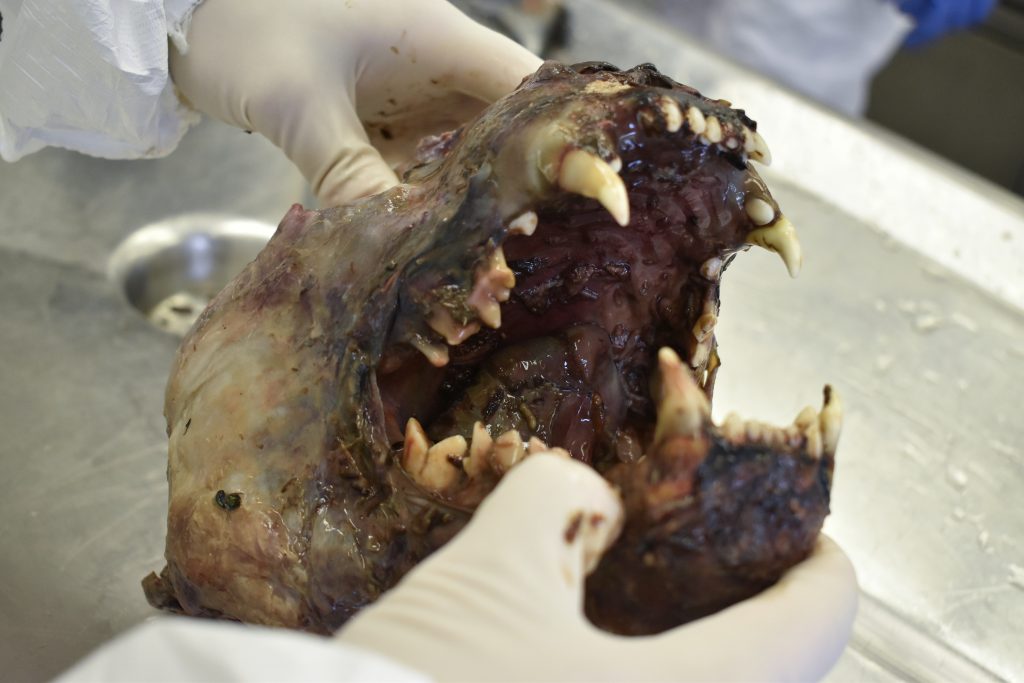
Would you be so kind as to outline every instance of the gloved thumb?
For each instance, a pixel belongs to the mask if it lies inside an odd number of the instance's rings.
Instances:
[[[530,657],[592,630],[582,613],[583,584],[586,576],[620,532],[623,515],[620,497],[591,467],[561,456],[539,452],[512,469],[489,497],[485,499],[466,528],[448,544],[408,574],[394,589],[351,621],[337,634],[341,641],[387,653],[395,659],[442,680],[469,680],[498,677],[513,680],[535,677],[538,664]],[[512,643],[525,657],[509,657]]]

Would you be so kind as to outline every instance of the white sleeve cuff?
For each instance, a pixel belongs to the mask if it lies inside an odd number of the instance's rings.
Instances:
[[[11,16],[5,10],[3,33],[0,37],[0,157],[11,162],[47,146],[57,146],[105,158],[151,158],[169,154],[200,115],[182,104],[175,93],[168,67],[168,36],[182,47],[192,12],[201,0],[150,0],[127,2],[120,0],[24,0]]]

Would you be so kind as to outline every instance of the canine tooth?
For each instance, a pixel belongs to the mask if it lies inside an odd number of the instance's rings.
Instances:
[[[742,133],[744,146],[744,150],[748,155],[754,153],[757,148],[756,142],[754,136],[755,132],[747,126],[742,126]]]
[[[723,259],[717,257],[713,257],[708,259],[701,265],[700,270],[701,275],[706,279],[712,281],[718,281],[724,263]]]
[[[770,203],[759,197],[752,197],[748,195],[745,201],[745,210],[748,216],[755,225],[762,226],[770,224],[775,219],[775,211]]]
[[[699,341],[694,350],[691,358],[690,365],[693,369],[697,369],[704,365],[709,359],[711,348],[711,344],[706,340],[702,341]]]
[[[735,443],[743,440],[745,436],[745,424],[742,418],[738,414],[731,412],[726,417],[721,426],[720,430],[723,436],[728,440]]]
[[[830,454],[835,454],[842,426],[843,414],[842,402],[836,391],[830,386],[826,385],[824,392],[824,405],[820,414],[819,419],[824,451]]]
[[[767,166],[771,164],[772,158],[770,150],[764,138],[756,131],[752,131],[753,145],[754,149],[750,154],[751,157]]]
[[[707,124],[706,120],[700,109],[692,105],[686,109],[686,119],[692,132],[697,135],[703,134],[705,132]]]
[[[482,422],[476,421],[474,425],[470,443],[468,456],[463,462],[463,468],[469,478],[475,478],[483,471],[487,463],[487,458],[493,445],[493,440]]]
[[[442,336],[452,346],[458,345],[480,330],[480,324],[473,322],[463,325],[457,323],[448,310],[439,306],[430,316],[427,320],[427,324],[436,332]]]
[[[688,368],[684,366],[675,351],[668,347],[662,347],[658,354],[659,371],[657,378],[659,382],[657,420],[655,431],[655,444],[671,436],[692,436],[696,435],[710,415],[710,408],[706,396],[696,384]]]
[[[617,174],[621,171],[622,167],[622,159],[616,156],[607,161],[612,170]]]
[[[718,143],[722,141],[723,135],[721,125],[717,117],[713,116],[708,116],[706,119],[706,128],[704,133],[706,138],[712,143]]]
[[[449,361],[449,356],[447,347],[439,344],[433,344],[420,338],[416,338],[410,344],[421,352],[434,367],[443,367],[447,365]]]
[[[704,313],[696,322],[692,331],[695,338],[698,342],[702,342],[708,338],[712,333],[717,322],[717,316],[713,313]]]
[[[746,237],[746,242],[778,253],[784,262],[791,276],[796,277],[799,273],[802,263],[802,250],[794,226],[785,216],[779,215],[775,221],[770,225],[753,230]]]
[[[526,450],[521,437],[516,429],[511,429],[502,434],[495,440],[492,451],[494,461],[500,472],[506,472],[510,469],[524,457]]]
[[[682,125],[683,119],[683,114],[678,104],[674,99],[667,97],[661,97],[657,103],[666,121],[666,128],[668,132],[673,133],[678,131]]]
[[[592,153],[581,149],[575,149],[565,154],[559,171],[558,184],[564,190],[597,200],[612,216],[620,225],[625,226],[629,221],[629,210],[628,195],[623,181],[609,163]]]
[[[432,445],[420,423],[416,418],[410,418],[407,422],[404,439],[402,465],[411,475],[416,476],[424,467],[429,449]]]
[[[538,224],[538,215],[533,211],[526,211],[514,219],[509,225],[509,233],[513,235],[522,235],[531,236],[535,231]]]

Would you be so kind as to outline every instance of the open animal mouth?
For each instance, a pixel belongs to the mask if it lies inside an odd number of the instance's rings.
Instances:
[[[425,140],[396,188],[353,204],[315,213],[294,207],[260,256],[210,304],[180,348],[167,390],[170,489],[166,569],[145,582],[151,602],[180,611],[329,632],[373,600],[459,530],[504,472],[532,453],[551,448],[590,464],[620,491],[625,508],[625,527],[587,582],[586,610],[596,625],[622,633],[652,633],[722,608],[764,589],[811,551],[826,515],[841,416],[838,397],[826,387],[823,409],[806,408],[785,428],[732,417],[714,425],[709,404],[720,363],[715,339],[721,277],[737,253],[757,244],[779,254],[792,275],[802,263],[795,232],[750,163],[770,161],[767,146],[746,114],[667,78],[646,64],[624,72],[604,63],[547,64],[460,131]]]
[[[824,414],[805,412],[791,425],[779,428],[731,416],[720,428],[710,424],[707,401],[694,388],[710,399],[719,362],[714,332],[719,314],[719,280],[736,254],[754,243],[777,252],[792,275],[797,275],[803,258],[796,234],[747,160],[770,162],[769,150],[751,120],[722,103],[712,103],[686,91],[650,93],[597,119],[599,126],[569,114],[532,134],[524,156],[537,164],[526,176],[540,196],[483,245],[470,287],[461,287],[455,279],[437,282],[421,311],[429,330],[412,335],[400,324],[376,371],[389,436],[408,473],[425,488],[457,505],[473,507],[494,481],[471,485],[488,472],[500,475],[529,453],[555,447],[605,473],[615,465],[635,463],[673,436],[708,428],[739,446],[750,441],[817,457],[835,450],[840,421],[838,404],[828,391]],[[582,90],[605,96],[629,89],[619,75],[605,72],[608,78],[590,81]],[[447,244],[422,258],[444,264]],[[603,66],[593,64],[578,71],[601,74]]]

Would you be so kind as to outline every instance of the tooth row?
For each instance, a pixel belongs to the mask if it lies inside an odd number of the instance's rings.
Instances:
[[[797,450],[802,447],[805,453],[814,459],[819,459],[825,454],[834,455],[837,447],[842,424],[842,406],[839,397],[831,387],[826,387],[824,405],[820,412],[809,406],[802,409],[790,426],[778,427],[755,421],[745,421],[734,413],[728,414],[719,428],[720,433],[729,441],[736,444],[760,444],[775,449]]]
[[[532,437],[525,445],[517,429],[508,430],[493,440],[483,423],[475,422],[470,442],[460,435],[450,436],[432,445],[421,424],[416,418],[410,418],[407,422],[401,460],[402,466],[418,485],[433,492],[443,492],[458,482],[462,472],[472,481],[489,469],[500,475],[508,471],[526,456],[546,451],[569,458],[568,452],[560,448],[549,448],[540,438]]]

